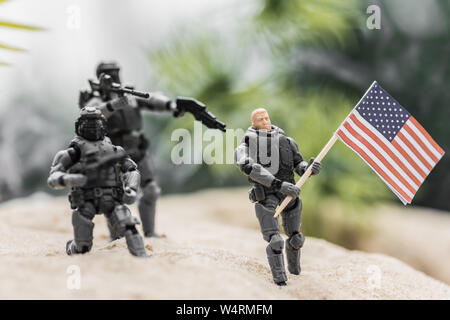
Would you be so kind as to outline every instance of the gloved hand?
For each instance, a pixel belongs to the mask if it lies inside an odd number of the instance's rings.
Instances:
[[[124,189],[123,202],[126,204],[133,204],[135,201],[137,196],[137,192],[129,187],[125,187]]]
[[[295,185],[291,183],[287,182],[282,182],[281,187],[279,191],[283,194],[287,196],[290,196],[294,198],[298,197],[300,193],[300,189]]]
[[[170,109],[172,110],[174,117],[180,117],[184,116],[185,112],[185,110],[183,107],[183,101],[181,100],[179,101],[171,101],[170,104]]]
[[[321,170],[322,166],[320,162],[314,162],[314,158],[310,158],[310,160],[308,166],[309,167],[312,163],[311,175],[315,175],[319,174],[320,170]]]
[[[63,182],[65,186],[74,187],[80,187],[84,186],[87,182],[87,178],[85,175],[81,174],[65,174],[62,178]]]
[[[132,104],[131,98],[129,96],[125,95],[123,96],[121,96],[113,99],[108,103],[110,104],[112,109],[115,110],[123,109],[126,105],[128,105]]]

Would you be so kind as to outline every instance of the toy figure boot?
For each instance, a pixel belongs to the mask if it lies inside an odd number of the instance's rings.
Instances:
[[[285,268],[283,255],[282,251],[276,251],[271,248],[270,244],[269,244],[266,249],[267,256],[270,268],[272,273],[273,279],[276,284],[280,286],[284,286],[286,285],[287,277],[285,272]]]
[[[162,237],[155,232],[155,220],[156,206],[156,202],[160,193],[160,189],[155,180],[142,186],[142,196],[139,200],[138,206],[140,218],[142,223],[144,235],[146,237]]]
[[[300,264],[300,250],[304,243],[305,239],[302,233],[298,231],[301,225],[301,219],[302,203],[299,197],[296,200],[291,202],[283,212],[281,213],[283,222],[283,228],[285,232],[288,237],[286,240],[286,254],[288,271],[292,274],[299,275],[301,271]]]
[[[87,204],[83,209],[83,215],[80,209],[74,210],[72,214],[72,222],[74,230],[74,240],[69,240],[66,244],[66,252],[68,255],[79,254],[83,254],[90,251],[92,247],[93,239],[93,232],[94,224],[90,218],[93,218],[95,214],[91,205]]]
[[[125,233],[125,237],[127,245],[129,251],[133,256],[142,257],[147,257],[144,244],[143,239],[139,233],[137,232],[132,232],[135,230],[127,230]]]
[[[286,250],[287,266],[288,270],[291,274],[298,275],[300,274],[301,270],[300,263],[301,249],[300,249],[303,243],[304,239],[303,235],[300,234],[302,239],[297,238],[299,237],[294,237],[290,239],[286,239]]]

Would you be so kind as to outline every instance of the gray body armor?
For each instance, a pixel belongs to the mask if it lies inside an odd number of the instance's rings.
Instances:
[[[268,133],[250,128],[247,132],[242,143],[246,143],[249,149],[249,154],[257,164],[258,163],[271,173],[276,178],[282,181],[286,181],[291,183],[295,183],[294,176],[294,169],[296,165],[295,161],[294,153],[297,149],[293,147],[292,143],[290,140],[281,129],[275,127],[275,129]],[[253,180],[249,176],[249,182],[253,184],[253,188],[249,192],[249,197],[252,202],[260,201],[265,199],[267,194],[274,193],[279,193],[270,187],[265,186]],[[278,154],[271,154],[274,150]],[[272,146],[273,143],[278,144],[278,149],[275,144]],[[279,164],[277,165],[273,162],[275,161]],[[256,148],[256,150],[251,150]]]
[[[110,139],[106,137],[101,141],[89,141],[80,137],[76,137],[70,142],[70,146],[80,151],[80,158],[78,162],[69,169],[69,173],[79,173],[85,164],[94,163],[100,159],[118,153],[118,148],[111,143]],[[122,188],[122,181],[120,169],[120,164],[116,163],[115,165],[101,168],[92,174],[87,173],[88,179],[86,185],[79,189],[102,188]]]

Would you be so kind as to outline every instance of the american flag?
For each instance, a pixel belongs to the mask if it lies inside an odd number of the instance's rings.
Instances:
[[[380,177],[400,199],[405,205],[411,202],[418,189],[433,168],[442,157],[444,152],[412,115],[403,107],[375,81],[336,132],[338,138],[359,155]]]

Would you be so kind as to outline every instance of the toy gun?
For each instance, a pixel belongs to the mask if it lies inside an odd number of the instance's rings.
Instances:
[[[129,87],[123,87],[118,83],[113,82],[111,76],[106,74],[101,74],[98,81],[90,80],[89,79],[89,83],[93,92],[98,92],[101,94],[108,95],[109,92],[114,92],[119,95],[128,94],[139,97],[144,98],[149,98],[149,93],[141,92],[133,89]]]
[[[174,116],[180,116],[187,112],[191,113],[195,119],[203,123],[207,127],[213,129],[218,129],[224,132],[226,131],[225,129],[226,125],[222,122],[218,120],[212,113],[207,110],[204,104],[192,98],[182,97],[178,97],[176,100],[176,109],[174,112]]]
[[[105,156],[99,158],[96,152],[88,153],[86,155],[86,160],[75,165],[69,170],[70,174],[78,173],[79,174],[83,174],[87,179],[87,183],[97,180],[99,176],[104,168],[110,167],[123,160],[127,157],[126,153],[123,149],[119,149],[116,153]]]

